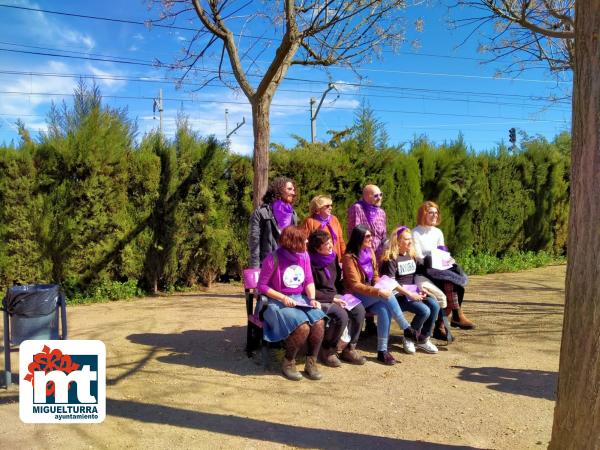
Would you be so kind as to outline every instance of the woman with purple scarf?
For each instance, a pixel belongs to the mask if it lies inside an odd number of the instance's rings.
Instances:
[[[360,299],[367,311],[377,314],[377,360],[388,365],[396,364],[395,358],[387,351],[392,317],[403,331],[405,352],[415,353],[414,342],[416,338],[416,333],[404,317],[397,300],[393,292],[383,288],[378,288],[374,286],[379,280],[378,269],[374,252],[372,248],[372,233],[365,225],[358,225],[352,231],[346,252],[342,259],[343,281],[345,291]]]
[[[306,250],[306,233],[295,226],[288,226],[283,230],[279,240],[280,247],[264,259],[257,286],[258,291],[269,299],[263,315],[263,338],[271,343],[285,340],[285,355],[282,366],[282,372],[289,380],[302,380],[302,375],[297,371],[295,359],[299,350],[304,346],[308,346],[305,369],[305,374],[309,379],[316,380],[321,378],[316,362],[324,334],[324,322],[325,314],[316,298],[309,256]]]
[[[250,219],[249,240],[250,255],[249,260],[249,267],[254,268],[260,267],[264,258],[278,247],[278,240],[283,230],[290,225],[297,225],[298,219],[293,207],[293,203],[296,196],[295,185],[291,179],[284,177],[278,177],[272,181],[263,197],[263,204],[255,210]]]
[[[342,288],[341,283],[341,271],[337,255],[334,251],[333,240],[328,232],[318,229],[309,234],[308,247],[317,301],[321,302],[322,308],[329,318],[319,358],[320,362],[330,367],[337,367],[341,366],[337,353],[338,343],[347,326],[349,330],[350,341],[341,354],[341,359],[352,364],[363,365],[367,360],[356,351],[356,346],[364,321],[366,311],[361,303],[351,307],[339,294]]]
[[[309,233],[316,230],[324,230],[330,237],[333,244],[333,251],[340,257],[345,253],[346,245],[343,237],[343,233],[341,225],[337,217],[332,214],[333,202],[329,196],[319,195],[312,199],[309,205],[309,217],[306,218],[303,224],[303,228]]]

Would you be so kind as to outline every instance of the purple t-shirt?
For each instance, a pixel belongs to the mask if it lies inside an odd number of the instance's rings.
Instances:
[[[297,260],[288,259],[284,253],[286,251],[281,248],[275,251],[278,252],[278,264],[275,268],[273,253],[269,254],[263,261],[257,287],[261,294],[266,294],[269,288],[273,289],[285,295],[302,294],[305,290],[306,286],[314,282],[311,269],[309,256],[307,252],[295,254]]]

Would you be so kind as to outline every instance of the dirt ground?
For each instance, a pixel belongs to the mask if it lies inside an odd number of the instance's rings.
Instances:
[[[458,448],[531,449],[547,447],[551,430],[563,314],[565,266],[555,266],[518,273],[471,277],[465,299],[465,312],[479,325],[475,331],[456,330],[457,341],[434,355],[419,353],[412,355],[402,354],[398,328],[394,328],[390,349],[400,362],[394,366],[384,366],[374,361],[375,338],[360,341],[360,350],[370,361],[361,367],[322,368],[323,380],[292,382],[281,377],[277,368],[264,372],[259,358],[249,359],[244,355],[245,321],[242,288],[238,285],[217,285],[209,291],[101,304],[67,307],[71,339],[101,339],[107,347],[107,418],[102,424],[36,425],[21,423],[18,414],[18,386],[0,390],[0,447],[7,449],[46,448],[59,445],[64,448],[134,448],[157,449],[180,448],[364,448],[425,449]],[[18,371],[18,352],[13,351],[13,373]]]

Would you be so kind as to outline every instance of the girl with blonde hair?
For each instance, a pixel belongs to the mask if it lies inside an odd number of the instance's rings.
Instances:
[[[402,310],[411,312],[415,314],[411,324],[412,328],[417,332],[416,348],[429,353],[437,353],[438,349],[430,340],[435,322],[441,309],[437,300],[417,287],[415,277],[417,270],[416,256],[412,243],[412,234],[409,228],[405,226],[400,226],[393,231],[389,239],[389,245],[382,258],[380,273],[396,280],[400,286],[396,289],[396,298]]]

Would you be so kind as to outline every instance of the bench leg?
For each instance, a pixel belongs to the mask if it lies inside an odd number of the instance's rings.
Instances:
[[[253,339],[253,335],[252,324],[248,321],[247,328],[247,338],[245,352],[246,350],[247,357],[252,357],[254,352]]]
[[[4,342],[5,368],[5,386],[7,390],[12,383],[11,366],[10,355],[10,342],[9,319],[8,311],[4,311]]]

